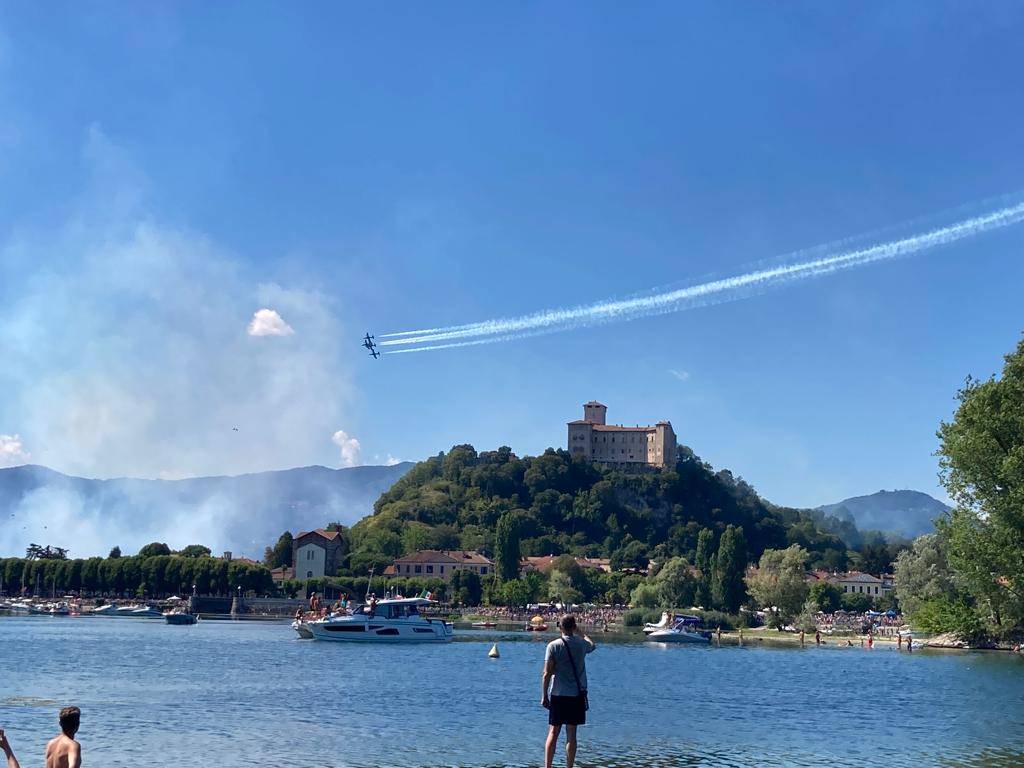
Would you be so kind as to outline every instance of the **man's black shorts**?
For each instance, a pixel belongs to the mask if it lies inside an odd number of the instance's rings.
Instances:
[[[550,696],[549,725],[581,725],[586,723],[586,711],[583,696]]]

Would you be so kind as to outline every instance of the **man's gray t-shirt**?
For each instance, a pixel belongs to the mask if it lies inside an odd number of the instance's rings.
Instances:
[[[545,656],[545,666],[549,660],[554,660],[554,674],[550,692],[551,696],[576,696],[580,693],[567,651],[566,642],[571,649],[572,657],[582,687],[585,691],[588,685],[587,680],[585,662],[585,656],[597,648],[594,644],[575,635],[568,637],[563,635],[562,638],[554,640],[547,645]]]

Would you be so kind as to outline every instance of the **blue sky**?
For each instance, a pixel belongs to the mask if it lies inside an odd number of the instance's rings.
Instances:
[[[0,430],[0,463],[34,462],[83,475],[169,477],[421,458],[462,442],[531,454],[565,442],[565,425],[588,399],[601,399],[615,422],[671,420],[681,440],[717,467],[729,467],[777,504],[814,505],[884,488],[915,488],[938,494],[934,433],[967,373],[987,377],[1021,336],[1024,226],[725,304],[506,343],[370,360],[356,346],[361,335],[479,321],[742,272],[759,261],[1024,190],[1023,11],[1009,4],[864,3],[844,8],[817,4],[650,3],[627,10],[613,3],[432,4],[366,8],[333,4],[94,4],[54,10],[22,3],[0,14]],[[291,334],[252,336],[245,329],[262,307],[278,312]]]

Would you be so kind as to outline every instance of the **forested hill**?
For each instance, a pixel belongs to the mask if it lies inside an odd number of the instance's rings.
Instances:
[[[950,507],[929,495],[921,492],[909,490],[882,491],[870,495],[850,498],[840,502],[820,507],[823,512],[840,520],[847,519],[862,528],[871,528],[896,534],[910,539],[935,530],[934,521],[950,512]]]
[[[843,569],[847,564],[847,547],[837,534],[825,532],[821,512],[778,508],[762,500],[752,487],[726,470],[715,471],[686,447],[680,447],[675,468],[629,473],[572,458],[567,451],[549,449],[539,457],[516,457],[508,447],[478,453],[471,445],[458,445],[449,452],[418,463],[376,501],[374,514],[360,521],[352,530],[353,548],[351,566],[356,573],[371,565],[384,566],[399,554],[419,549],[477,549],[493,553],[495,525],[505,513],[516,513],[522,555],[570,554],[612,558],[614,568],[646,565],[649,557],[663,562],[672,556],[683,556],[693,563],[699,532],[708,527],[717,537],[729,524],[742,527],[750,560],[755,560],[763,550],[799,543],[811,553],[811,566]]]

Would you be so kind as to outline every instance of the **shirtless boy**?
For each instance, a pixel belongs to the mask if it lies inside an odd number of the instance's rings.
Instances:
[[[45,768],[81,768],[81,749],[79,744],[74,738],[80,723],[80,711],[78,707],[70,706],[61,710],[59,714],[59,721],[62,733],[51,740],[47,745],[45,755]]]

